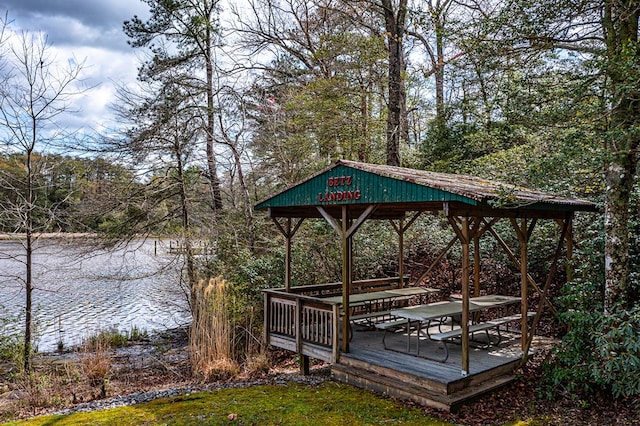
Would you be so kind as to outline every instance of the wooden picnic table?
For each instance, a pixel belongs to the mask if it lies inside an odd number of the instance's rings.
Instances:
[[[384,324],[378,327],[386,331],[383,341],[386,336],[386,332],[394,330],[394,326],[402,324],[405,328],[407,333],[407,353],[411,353],[411,322],[417,323],[416,331],[417,335],[416,355],[419,355],[421,330],[425,324],[427,338],[444,342],[445,346],[447,341],[461,334],[461,328],[431,336],[428,331],[431,321],[436,320],[441,321],[446,318],[462,315],[462,300],[453,300],[428,304],[412,306],[389,310],[391,315],[400,318],[399,322]],[[505,306],[520,303],[520,297],[500,295],[487,295],[469,299],[469,312],[476,312]],[[517,316],[510,316],[487,322],[470,325],[469,332],[485,331],[503,324],[508,321],[515,321]],[[444,361],[448,355],[448,349],[445,359],[440,361]]]
[[[353,294],[349,295],[349,303],[351,307],[358,306],[369,303],[374,303],[382,301],[390,301],[410,298],[416,296],[425,296],[439,291],[438,289],[419,287],[407,287],[403,288],[363,293]],[[333,302],[338,304],[342,304],[343,298],[342,294],[337,296],[324,297],[323,300]]]
[[[351,337],[351,323],[358,321],[364,321],[366,326],[372,327],[378,322],[385,319],[389,320],[391,316],[390,309],[397,307],[397,302],[408,300],[415,297],[420,298],[423,302],[428,302],[428,295],[441,291],[437,289],[420,287],[407,287],[403,288],[363,293],[349,295],[349,306],[351,310],[349,317],[349,332]],[[342,306],[343,299],[342,294],[338,296],[323,297],[323,300],[332,302]]]

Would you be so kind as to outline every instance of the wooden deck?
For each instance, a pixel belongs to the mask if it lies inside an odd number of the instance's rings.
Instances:
[[[456,344],[449,344],[449,356],[446,362],[439,362],[415,355],[415,334],[412,338],[412,354],[403,353],[407,346],[407,335],[402,332],[387,334],[386,341],[388,349],[383,348],[382,340],[384,332],[379,330],[362,330],[356,327],[350,345],[350,352],[341,354],[338,362],[332,365],[332,375],[336,380],[440,409],[454,411],[463,403],[481,394],[488,392],[513,380],[513,372],[521,362],[520,334],[502,332],[503,340],[500,345],[487,348],[474,347],[470,353],[469,374],[463,377],[461,367],[461,346]],[[431,341],[423,337],[420,343],[420,355],[441,359],[445,357],[443,343]],[[483,332],[477,335],[478,340],[485,336]]]

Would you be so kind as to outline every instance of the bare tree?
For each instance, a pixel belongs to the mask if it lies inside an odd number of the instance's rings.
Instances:
[[[22,32],[9,40],[6,74],[6,81],[0,88],[0,125],[4,133],[2,142],[10,152],[21,154],[25,172],[22,180],[13,183],[3,178],[0,184],[10,185],[17,195],[14,200],[0,201],[3,212],[13,215],[13,232],[24,234],[25,268],[23,280],[25,288],[24,363],[25,372],[31,370],[32,338],[32,294],[34,287],[32,266],[33,262],[34,243],[42,231],[46,230],[55,210],[43,204],[37,193],[37,170],[34,158],[38,153],[53,148],[68,136],[58,121],[64,113],[71,111],[73,98],[86,90],[76,85],[80,80],[83,63],[68,61],[66,67],[60,66],[49,54],[49,46],[46,36],[38,33]]]
[[[232,176],[236,177],[240,189],[242,206],[242,210],[245,215],[250,249],[253,253],[255,249],[255,237],[253,209],[248,185],[245,176],[243,158],[246,154],[246,139],[249,132],[246,107],[247,103],[244,94],[230,87],[217,93],[217,103],[220,107],[218,118],[218,123],[220,131],[220,137],[215,139],[217,143],[224,146],[230,151],[232,158]],[[234,184],[233,179],[229,186],[233,192]],[[231,202],[236,203],[232,194]]]

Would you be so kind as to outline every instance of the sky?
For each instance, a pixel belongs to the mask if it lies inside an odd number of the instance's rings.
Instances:
[[[86,132],[113,129],[116,124],[109,105],[115,101],[115,88],[119,83],[134,84],[142,53],[127,45],[127,36],[122,32],[123,22],[136,15],[143,19],[148,17],[148,5],[138,0],[0,0],[0,13],[3,17],[7,11],[11,30],[18,33],[23,30],[45,33],[52,48],[48,51],[63,63],[72,60],[85,63],[82,74],[86,85],[93,88],[77,101],[78,112],[65,118],[65,125],[74,128],[82,129]]]

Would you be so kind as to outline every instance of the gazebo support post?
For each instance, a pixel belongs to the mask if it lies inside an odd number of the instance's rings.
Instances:
[[[295,234],[304,220],[304,218],[300,218],[294,225],[291,218],[287,218],[286,225],[283,227],[277,219],[276,217],[272,217],[272,219],[278,229],[285,238],[286,249],[285,254],[285,290],[289,293],[291,286],[291,263],[292,241]]]
[[[528,286],[529,282],[528,275],[528,242],[536,223],[535,219],[527,226],[527,218],[522,218],[519,226],[515,219],[511,219],[512,226],[516,232],[520,245],[520,262],[521,284],[521,347],[523,351],[527,348],[528,324],[526,320],[528,309]],[[542,299],[543,293],[538,289]]]
[[[398,287],[403,289],[404,285],[404,234],[405,228],[404,223],[404,219],[400,219],[398,227],[396,230],[398,234],[398,266],[399,280]]]
[[[342,328],[342,350],[345,354],[349,352],[349,323],[350,321],[349,298],[352,286],[351,261],[351,251],[352,247],[351,242],[351,238],[348,234],[349,225],[348,214],[348,206],[342,206],[341,234],[342,248],[342,294],[343,300],[342,304],[344,314]]]
[[[468,331],[469,319],[469,305],[470,291],[469,280],[470,282],[469,265],[470,238],[469,231],[469,221],[467,217],[463,217],[461,220],[462,264],[462,314],[461,323],[462,333],[461,337],[462,341],[462,363],[461,372],[462,376],[467,376],[469,372],[469,335]]]
[[[466,377],[469,373],[469,333],[470,279],[470,242],[473,234],[477,233],[477,227],[470,231],[469,218],[465,216],[457,219],[461,222],[459,226],[456,222],[456,219],[452,217],[447,217],[462,246],[462,301],[461,324],[461,356],[462,360],[461,364],[461,376]]]
[[[526,337],[528,334],[528,324],[526,319],[528,310],[528,282],[527,278],[528,270],[528,235],[521,239],[521,260],[520,258],[521,267],[521,337],[522,335],[521,344],[523,351],[526,347]],[[522,220],[522,225],[524,232],[526,232],[526,218]]]
[[[474,218],[474,226],[472,234],[473,244],[473,257],[474,261],[473,266],[473,297],[477,297],[480,296],[480,240],[481,233],[479,231],[482,219],[480,218]],[[480,312],[475,313],[473,318],[474,322],[479,321],[480,317]]]
[[[408,228],[412,225],[422,212],[417,212],[405,225],[404,218],[400,219],[398,224],[396,224],[393,219],[389,221],[394,229],[398,235],[398,252],[399,250],[398,258],[399,288],[403,288],[404,286],[404,234]]]
[[[350,320],[349,303],[349,297],[352,286],[352,238],[355,233],[368,217],[378,208],[378,204],[370,204],[360,215],[352,225],[349,215],[349,209],[347,205],[341,206],[341,220],[334,219],[324,208],[317,206],[317,210],[340,236],[342,248],[342,303],[343,301],[342,348],[343,352],[347,353],[349,350],[349,324]]]
[[[474,246],[474,252],[473,250],[474,258],[474,268],[473,266],[474,277],[473,281],[474,285],[474,289],[473,296],[477,298],[480,294],[480,255],[479,236],[475,234],[473,238]]]

